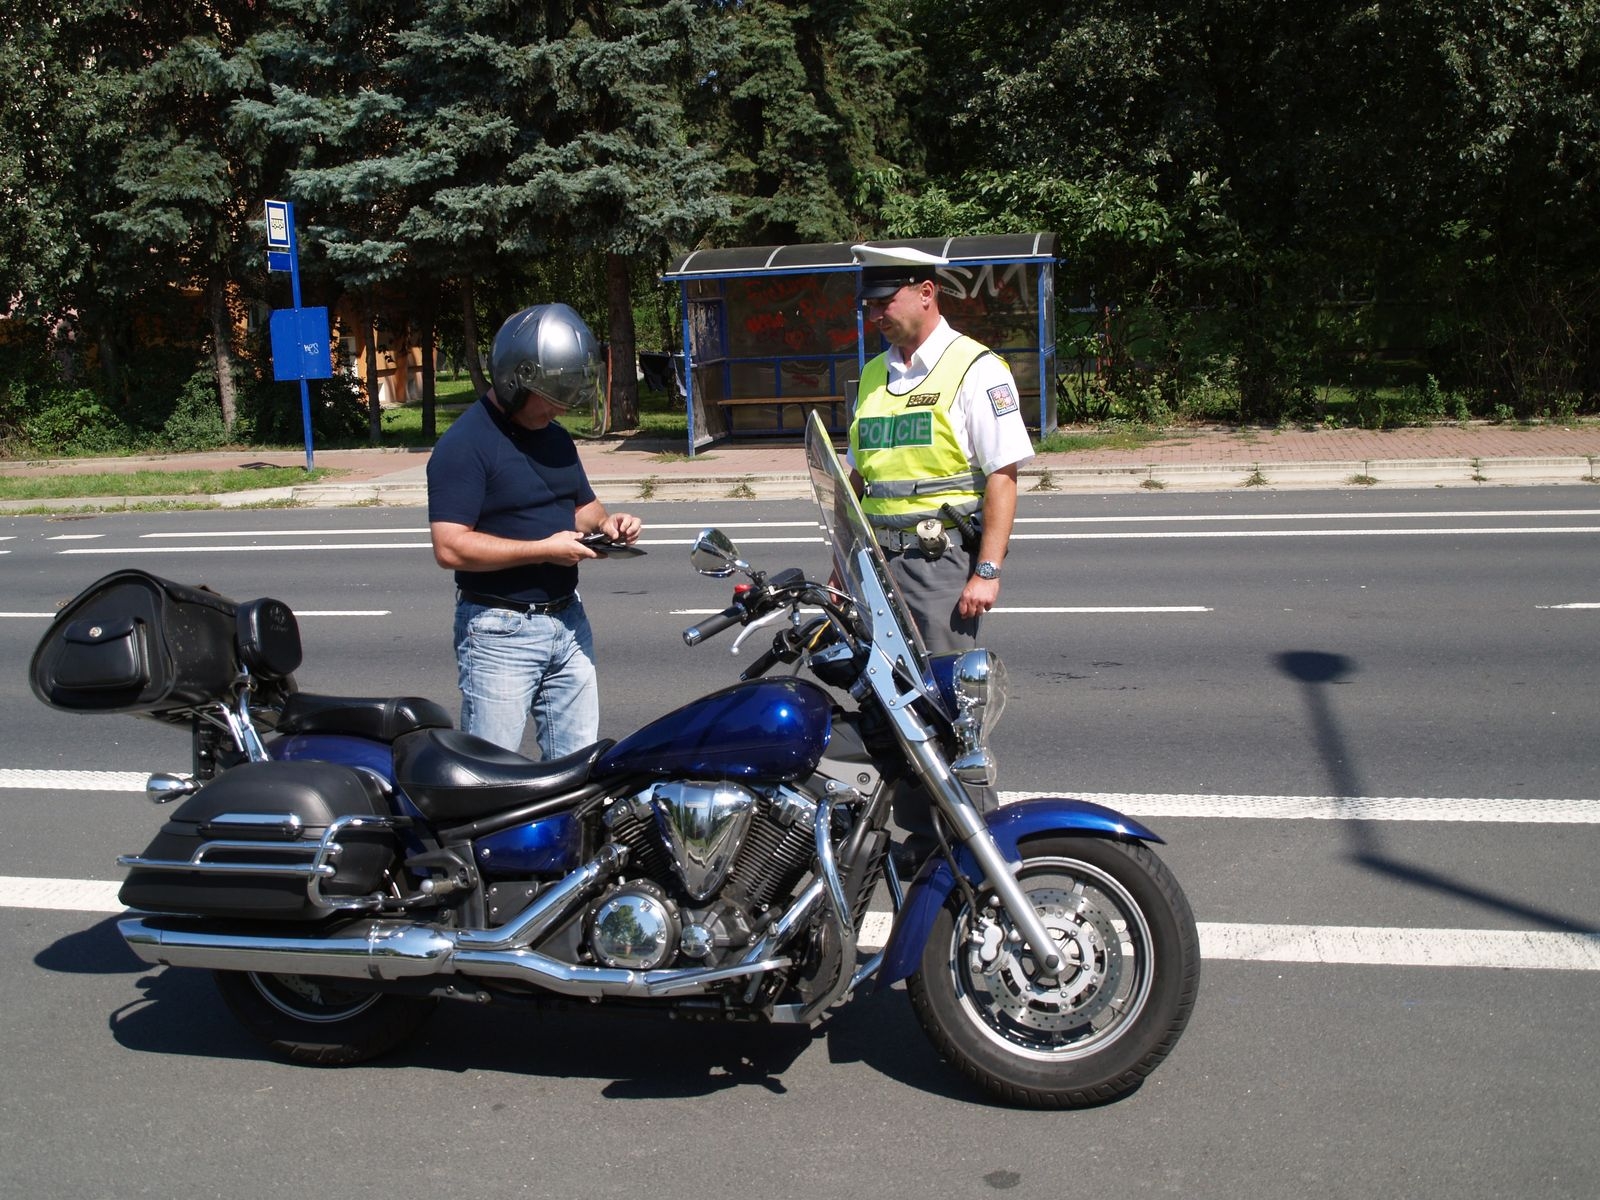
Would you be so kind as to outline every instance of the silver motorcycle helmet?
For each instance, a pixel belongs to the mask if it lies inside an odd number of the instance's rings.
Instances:
[[[594,401],[603,386],[603,362],[598,342],[580,315],[565,303],[535,305],[515,313],[503,323],[494,340],[491,355],[491,376],[497,398],[509,414],[522,409],[531,393],[537,393],[564,411]]]

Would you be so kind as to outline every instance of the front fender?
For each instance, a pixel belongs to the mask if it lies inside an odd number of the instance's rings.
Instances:
[[[1164,840],[1139,821],[1092,802],[1064,797],[1027,800],[1001,807],[985,815],[986,824],[1003,856],[1014,866],[1021,863],[1020,843],[1037,836],[1057,834],[1115,838],[1160,843]],[[881,990],[907,977],[916,970],[936,916],[957,883],[949,863],[937,854],[924,864],[910,890],[886,948],[876,984]],[[967,847],[957,846],[954,854],[964,876],[976,886],[981,886],[982,874]]]

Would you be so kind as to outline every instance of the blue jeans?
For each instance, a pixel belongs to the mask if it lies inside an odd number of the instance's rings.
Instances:
[[[546,761],[579,751],[598,740],[599,708],[591,629],[580,597],[556,614],[527,614],[458,600],[453,624],[461,695],[461,729],[508,749],[519,752],[528,716],[533,715],[540,755]]]

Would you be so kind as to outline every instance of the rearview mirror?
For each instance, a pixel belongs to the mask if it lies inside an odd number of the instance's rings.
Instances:
[[[737,572],[750,572],[749,564],[742,560],[733,541],[719,529],[710,528],[702,531],[697,537],[691,549],[691,564],[698,573],[715,578],[725,578]]]

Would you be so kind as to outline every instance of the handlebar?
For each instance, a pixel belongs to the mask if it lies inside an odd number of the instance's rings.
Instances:
[[[685,630],[682,635],[685,645],[692,647],[734,625],[742,622],[747,615],[745,609],[738,604],[734,604],[700,623]]]

